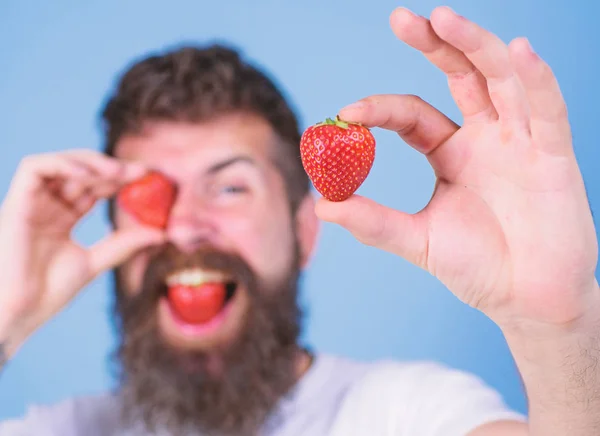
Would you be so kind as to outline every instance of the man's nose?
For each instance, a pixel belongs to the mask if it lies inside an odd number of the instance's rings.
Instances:
[[[214,223],[214,218],[200,199],[194,197],[189,195],[183,195],[178,198],[173,207],[167,228],[167,233],[169,240],[181,250],[185,252],[193,252],[201,246],[214,243],[217,232]]]

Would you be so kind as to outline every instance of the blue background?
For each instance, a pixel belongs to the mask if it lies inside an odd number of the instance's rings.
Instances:
[[[388,15],[399,3],[392,1],[330,0],[223,2],[191,1],[29,1],[5,0],[0,3],[0,191],[4,194],[19,160],[26,154],[76,147],[98,148],[100,140],[96,113],[115,77],[133,58],[178,42],[219,40],[233,43],[275,75],[297,107],[304,127],[335,113],[341,106],[372,93],[416,93],[459,121],[459,115],[448,93],[444,77],[418,53],[396,40],[388,26]],[[497,327],[484,316],[460,303],[432,277],[398,258],[359,244],[345,231],[327,224],[323,230],[319,251],[304,282],[304,300],[310,307],[305,338],[320,350],[361,358],[433,359],[476,373],[500,391],[512,407],[524,412],[526,406],[512,358]],[[599,175],[594,171],[600,155],[597,139],[599,89],[597,85],[600,32],[597,22],[599,7],[592,2],[547,0],[457,1],[448,2],[449,6],[500,35],[505,41],[524,34],[555,70],[570,108],[577,150],[593,205],[600,201]],[[115,344],[108,313],[112,294],[106,274],[87,288],[72,305],[30,339],[0,376],[0,419],[21,415],[29,404],[52,403],[71,396],[101,392],[113,384],[106,356]],[[417,211],[428,202],[434,180],[426,161],[392,134],[377,130],[378,158],[371,176],[361,189],[361,193],[402,210]],[[85,244],[98,240],[108,229],[103,207],[97,208],[78,230],[77,235]],[[438,3],[428,0],[412,0],[401,3],[426,16]]]

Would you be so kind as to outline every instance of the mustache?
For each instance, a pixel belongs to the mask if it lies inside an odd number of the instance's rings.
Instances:
[[[117,299],[118,311],[123,314],[134,314],[138,316],[125,316],[121,318],[124,324],[140,322],[140,318],[151,319],[150,315],[155,309],[159,299],[166,295],[167,289],[166,279],[171,274],[177,271],[195,268],[223,273],[234,286],[243,286],[252,298],[258,286],[257,275],[250,265],[239,255],[209,246],[204,246],[191,253],[183,252],[172,243],[168,243],[153,253],[146,267],[140,289],[132,295],[118,294]],[[122,328],[129,328],[126,324]]]
[[[208,246],[202,247],[191,253],[184,253],[173,244],[169,243],[157,253],[151,257],[146,268],[142,284],[143,292],[148,292],[158,284],[164,285],[168,276],[174,272],[194,268],[220,272],[234,281],[246,285],[249,289],[253,287],[256,274],[247,262],[238,255]]]

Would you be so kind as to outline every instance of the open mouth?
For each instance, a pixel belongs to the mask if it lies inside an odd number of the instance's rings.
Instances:
[[[182,322],[198,325],[207,323],[220,315],[233,300],[238,290],[238,283],[229,276],[221,272],[204,270],[199,268],[195,268],[177,271],[168,275],[165,280],[164,295],[167,299],[174,315]]]

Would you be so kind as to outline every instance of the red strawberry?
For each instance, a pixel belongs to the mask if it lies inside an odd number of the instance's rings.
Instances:
[[[162,174],[156,171],[151,171],[146,175],[122,188],[119,193],[118,200],[119,205],[126,210],[138,220],[147,225],[164,229],[166,226],[170,212],[176,196],[176,188],[173,182]]]
[[[309,127],[302,135],[300,146],[301,157],[304,168],[316,189],[324,197],[331,201],[342,201],[350,197],[362,184],[371,170],[375,156],[375,140],[369,129],[359,124],[343,122],[337,116],[335,120],[329,118],[324,122]]]
[[[215,317],[224,307],[226,298],[226,291],[224,283],[206,283],[199,286],[176,285],[169,287],[168,292],[169,301],[173,309],[182,320],[188,323],[195,324],[201,324],[209,321]]]

